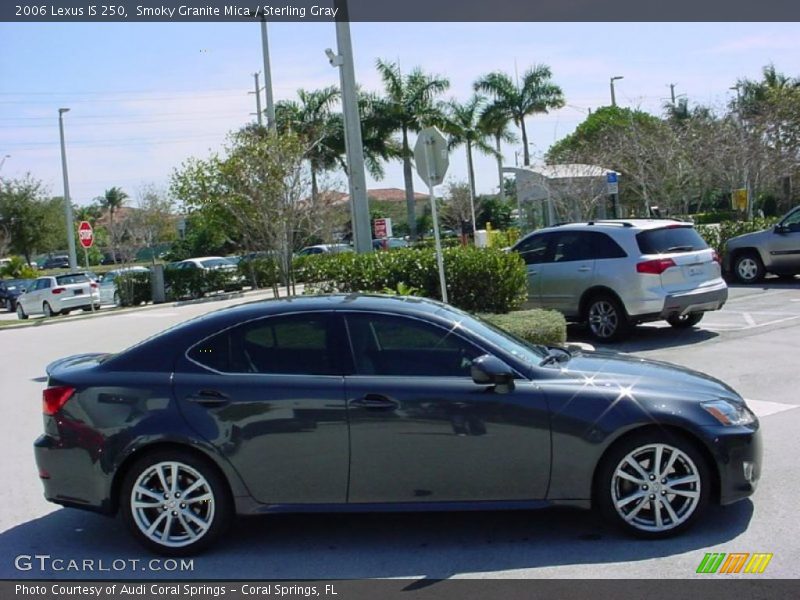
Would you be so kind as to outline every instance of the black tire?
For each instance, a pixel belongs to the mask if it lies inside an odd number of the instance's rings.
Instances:
[[[49,318],[52,317],[57,316],[58,313],[54,312],[48,302],[44,302],[43,305],[43,313],[45,318]]]
[[[139,459],[128,469],[121,487],[119,501],[123,519],[138,542],[152,551],[165,556],[189,556],[200,552],[207,548],[229,528],[233,514],[233,506],[228,487],[224,479],[208,461],[192,453],[180,450],[159,450],[146,455]],[[202,478],[203,482],[189,497],[196,498],[199,490],[200,496],[210,496],[206,500],[185,504],[179,498],[181,489],[172,497],[166,497],[172,490],[164,492],[157,474],[160,465],[165,471],[164,480],[172,486],[171,464],[178,465],[178,485],[185,491]],[[132,496],[137,482],[156,492],[158,498],[140,494],[140,498],[153,501],[153,508],[134,508]],[[166,523],[160,526],[160,535],[158,523],[166,512],[166,521],[172,524],[166,542],[154,539],[163,535]],[[149,536],[143,528],[156,525],[154,532]],[[198,537],[193,541],[187,531],[186,526]],[[208,524],[204,529],[197,524],[204,521]],[[184,517],[190,513],[199,521]]]
[[[646,539],[655,539],[669,537],[689,528],[707,507],[712,491],[711,470],[704,456],[692,441],[680,435],[662,431],[648,430],[625,438],[610,449],[599,465],[595,479],[594,504],[608,521],[629,534]],[[660,473],[654,480],[651,471],[654,465],[658,445],[662,447]],[[694,477],[696,482],[676,483],[671,486],[669,482]],[[626,459],[630,459],[640,466],[640,473]],[[673,453],[677,453],[671,467],[667,470]],[[640,483],[629,480],[628,476],[635,477]]]
[[[733,264],[733,272],[737,281],[744,284],[751,284],[756,283],[762,280],[766,273],[763,263],[759,255],[754,252],[745,252],[737,255]]]
[[[23,308],[22,308],[21,304],[17,303],[16,309],[17,315],[19,320],[27,320],[29,316],[25,313]]]
[[[15,311],[15,307],[14,302],[12,299],[9,298],[5,300],[5,307],[8,312],[13,312]]]
[[[676,315],[669,316],[666,320],[672,327],[680,329],[690,328],[698,324],[703,319],[705,312],[694,312],[682,316]]]
[[[600,294],[592,297],[586,302],[583,317],[593,338],[601,342],[614,342],[623,340],[631,333],[632,325],[622,304],[613,296],[609,294]]]

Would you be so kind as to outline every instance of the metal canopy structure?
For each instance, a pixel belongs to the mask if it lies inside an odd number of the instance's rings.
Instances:
[[[519,218],[522,230],[527,231],[543,226],[548,226],[560,221],[577,221],[593,218],[605,218],[607,210],[607,178],[610,173],[620,176],[616,171],[601,166],[575,163],[571,164],[542,165],[517,167],[504,167],[503,172],[515,175]]]

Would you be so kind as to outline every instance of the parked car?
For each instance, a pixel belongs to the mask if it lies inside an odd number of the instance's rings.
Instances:
[[[58,255],[46,258],[39,268],[42,270],[46,270],[64,268],[69,268],[70,266],[69,257],[66,255]]]
[[[353,252],[354,251],[353,247],[347,244],[320,244],[306,247],[297,252],[297,255],[304,256],[318,254],[349,252]]]
[[[600,341],[616,341],[624,338],[637,323],[666,319],[675,328],[693,327],[702,319],[705,312],[722,308],[728,297],[727,285],[722,278],[719,258],[689,223],[674,220],[632,219],[567,224],[541,229],[520,240],[512,249],[520,254],[526,262],[529,306],[559,310],[568,320],[587,323],[591,334]]]
[[[10,279],[0,281],[0,306],[4,306],[8,312],[14,312],[16,308],[17,297],[22,294],[26,288],[30,287],[34,280],[26,279]]]
[[[202,257],[186,259],[175,264],[170,267],[181,270],[202,270],[207,272],[218,271],[226,273],[224,290],[242,289],[244,279],[239,273],[237,263],[222,257],[210,256],[208,257]]]
[[[728,504],[752,495],[760,478],[762,449],[758,421],[739,394],[717,379],[683,368],[609,352],[569,352],[561,348],[530,345],[458,309],[425,298],[352,295],[302,297],[246,303],[185,322],[120,353],[77,355],[51,363],[43,396],[44,432],[33,444],[46,499],[65,506],[121,515],[134,536],[153,551],[168,555],[189,554],[207,547],[225,531],[233,515],[276,512],[501,509],[560,505],[599,508],[610,520],[629,533],[648,538],[668,537],[689,527],[710,503]]]
[[[747,284],[759,282],[769,272],[789,279],[800,273],[800,205],[787,213],[773,228],[743,235],[728,240],[725,252],[725,268],[732,273],[739,282]]]
[[[19,319],[25,320],[31,315],[42,314],[46,317],[69,314],[72,310],[81,309],[87,311],[100,308],[98,288],[98,284],[89,278],[86,273],[70,273],[62,275],[39,277],[17,299],[16,311]]]
[[[373,239],[373,248],[377,250],[384,250],[401,248],[405,248],[409,246],[408,242],[401,238],[384,238],[380,239]]]
[[[116,280],[119,275],[133,273],[148,273],[150,269],[140,266],[132,266],[113,270],[105,273],[99,281],[99,295],[101,304],[108,305],[121,306],[120,296],[116,284]]]

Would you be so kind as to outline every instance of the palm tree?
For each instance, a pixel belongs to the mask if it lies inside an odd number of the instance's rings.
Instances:
[[[318,174],[333,167],[336,163],[336,152],[330,146],[330,139],[336,123],[332,118],[331,108],[339,100],[340,92],[334,85],[322,89],[310,91],[299,89],[297,93],[300,102],[290,101],[279,102],[276,108],[276,122],[280,131],[291,130],[303,139],[308,148],[306,155],[310,165],[312,201],[316,203],[318,196]]]
[[[113,187],[106,190],[103,196],[99,197],[97,200],[102,208],[108,212],[109,216],[109,230],[112,249],[112,257],[115,265],[117,261],[116,242],[116,231],[114,227],[114,218],[116,211],[121,208],[129,197],[120,187]]]
[[[441,124],[443,131],[448,134],[448,148],[452,149],[463,144],[466,150],[470,198],[471,218],[473,225],[475,221],[474,203],[476,194],[475,178],[473,160],[473,148],[485,154],[494,154],[492,147],[485,141],[488,136],[486,132],[480,129],[479,123],[481,114],[481,109],[486,99],[482,95],[474,94],[468,101],[462,104],[455,100],[448,101]]]
[[[476,81],[474,85],[476,91],[482,91],[493,96],[497,104],[510,113],[515,124],[521,129],[524,158],[524,165],[528,166],[530,162],[527,133],[525,123],[525,116],[541,113],[547,113],[549,109],[562,108],[565,103],[562,89],[551,81],[552,75],[550,68],[545,65],[536,65],[524,72],[521,83],[516,83],[506,74],[498,71],[489,74]]]
[[[409,142],[409,132],[418,132],[423,128],[440,120],[441,116],[440,108],[434,101],[437,96],[445,92],[449,87],[449,79],[427,74],[417,67],[406,75],[402,75],[398,64],[377,59],[376,67],[384,83],[385,93],[382,103],[383,118],[392,131],[401,133],[403,168],[409,230],[412,240],[417,236],[415,204],[411,159],[412,155]]]
[[[499,188],[499,197],[501,201],[505,201],[505,190],[503,172],[502,142],[511,143],[516,143],[518,140],[517,136],[510,131],[509,124],[513,119],[511,112],[506,109],[503,105],[496,101],[486,106],[481,114],[479,122],[479,128],[485,133],[494,137],[495,143],[495,155],[497,163]]]

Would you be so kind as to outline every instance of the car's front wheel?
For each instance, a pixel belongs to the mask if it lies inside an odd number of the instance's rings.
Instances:
[[[759,256],[753,252],[747,252],[737,256],[734,262],[734,273],[738,281],[745,284],[755,283],[763,279],[765,272],[764,266]]]
[[[159,451],[145,456],[137,461],[127,472],[121,491],[120,501],[124,519],[138,541],[153,551],[170,556],[184,556],[196,553],[206,548],[228,528],[232,515],[232,504],[225,481],[206,461],[188,452],[174,451]]]
[[[19,320],[24,320],[28,319],[28,315],[25,312],[21,304],[17,303],[16,309],[17,315]]]
[[[667,322],[674,328],[689,328],[694,326],[700,322],[704,316],[704,312],[694,312],[692,313],[688,313],[684,315],[672,315],[667,318]]]
[[[596,481],[595,496],[596,502],[605,517],[626,531],[639,537],[652,538],[669,537],[690,526],[708,505],[711,489],[710,469],[705,458],[688,439],[663,432],[646,432],[628,438],[613,448],[602,463]]]
[[[593,297],[586,305],[585,318],[592,336],[600,342],[612,342],[621,340],[629,334],[631,326],[626,313],[620,302],[612,296],[603,294]]]

